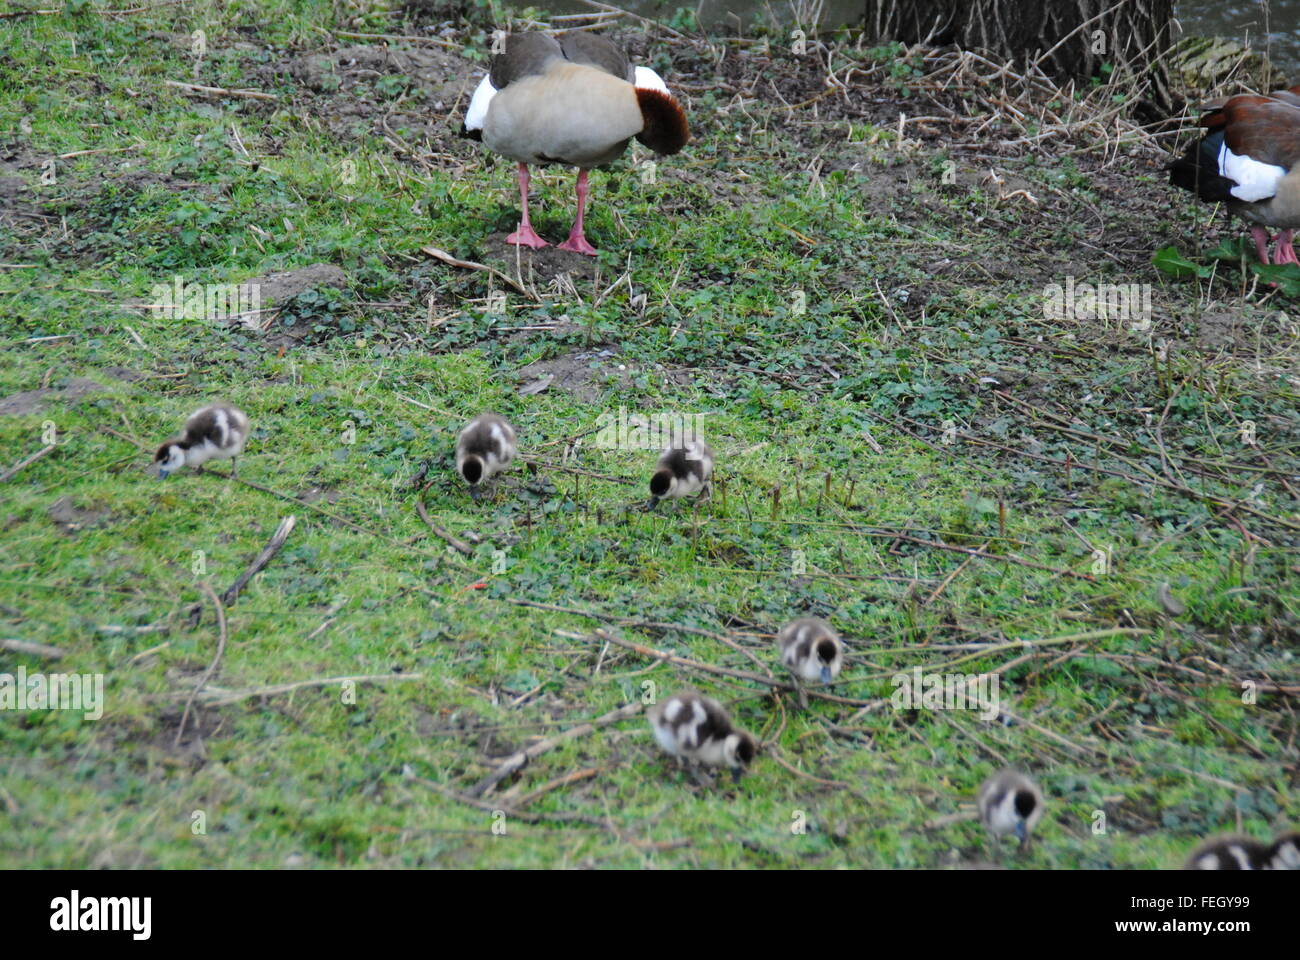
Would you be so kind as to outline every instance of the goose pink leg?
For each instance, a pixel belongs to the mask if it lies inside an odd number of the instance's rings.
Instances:
[[[568,239],[563,243],[559,244],[559,248],[591,256],[597,256],[597,250],[589,244],[584,235],[584,209],[589,191],[588,184],[588,171],[580,168],[576,183],[577,203],[577,216],[572,228]]]
[[[1252,226],[1250,231],[1255,243],[1259,258],[1262,263],[1267,264],[1271,263],[1268,249],[1269,235],[1266,229],[1261,226]]]
[[[528,203],[530,179],[527,164],[520,162],[518,166],[518,178],[521,196],[522,218],[518,229],[506,238],[506,242],[510,244],[527,246],[533,249],[539,249],[549,245],[533,231],[530,221]]]
[[[1293,239],[1295,232],[1291,229],[1280,231],[1276,243],[1273,263],[1278,264],[1288,263],[1300,265],[1299,260],[1293,246]]]

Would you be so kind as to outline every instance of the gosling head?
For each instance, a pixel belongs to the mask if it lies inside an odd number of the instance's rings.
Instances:
[[[749,733],[745,731],[734,731],[726,737],[723,746],[723,757],[727,766],[731,768],[734,781],[738,783],[742,776],[754,759],[758,751],[758,744],[755,738]]]
[[[650,506],[656,505],[659,500],[671,496],[677,481],[671,470],[662,468],[655,472],[651,479],[649,488],[651,497]]]
[[[461,465],[460,472],[465,481],[471,486],[471,496],[477,498],[480,493],[480,484],[484,475],[484,464],[482,459],[476,455],[467,455]]]
[[[185,449],[177,442],[171,441],[162,445],[155,454],[154,463],[158,468],[158,475],[160,480],[164,480],[171,474],[181,469],[186,464]]]

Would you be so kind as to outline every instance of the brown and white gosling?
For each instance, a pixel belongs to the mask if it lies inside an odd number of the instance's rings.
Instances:
[[[737,783],[757,754],[758,744],[755,738],[747,732],[736,729],[724,708],[714,700],[693,691],[685,691],[660,702],[648,712],[649,723],[658,743],[666,752],[684,762],[710,767],[728,767]]]
[[[202,473],[204,463],[210,460],[232,459],[231,476],[237,476],[237,457],[243,453],[249,434],[249,419],[242,411],[230,404],[219,402],[200,408],[188,418],[179,437],[163,444],[155,454],[154,462],[158,467],[159,478],[163,479],[187,465]]]
[[[830,684],[842,670],[844,646],[839,636],[825,620],[815,617],[802,617],[789,622],[778,633],[777,644],[782,664],[788,668],[793,676],[800,707],[807,708],[807,697],[804,687],[806,683]]]
[[[713,472],[715,460],[713,449],[699,438],[687,441],[681,446],[667,447],[660,456],[649,486],[651,497],[646,509],[652,510],[661,499],[678,499],[696,494],[702,494],[709,486]]]
[[[1245,836],[1228,835],[1212,838],[1199,846],[1188,859],[1185,869],[1209,870],[1300,870],[1300,833],[1290,832],[1279,835],[1272,844],[1264,843]]]
[[[977,805],[982,822],[997,842],[1011,833],[1018,837],[1021,850],[1028,846],[1031,833],[1043,815],[1044,799],[1041,790],[1031,778],[1013,769],[1004,769],[989,777],[981,786],[977,795]]]
[[[483,413],[472,420],[459,432],[456,445],[456,464],[458,472],[470,486],[471,495],[475,500],[480,497],[482,483],[508,467],[518,452],[515,430],[507,420],[493,413]]]

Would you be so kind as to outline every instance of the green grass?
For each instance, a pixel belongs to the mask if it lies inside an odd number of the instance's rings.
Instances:
[[[687,98],[696,139],[647,185],[629,158],[594,176],[588,229],[600,261],[542,260],[502,313],[488,312],[488,276],[427,258],[426,245],[515,274],[498,241],[518,217],[512,167],[457,137],[456,85],[476,67],[457,52],[428,47],[427,75],[340,67],[313,88],[293,64],[329,51],[327,30],[409,35],[443,18],[318,3],[190,4],[121,18],[81,12],[0,21],[0,124],[23,205],[0,205],[0,396],[49,386],[40,410],[0,416],[0,470],[42,449],[48,421],[60,446],[4,482],[0,511],[0,636],[62,647],[58,661],[0,648],[0,671],[103,673],[108,703],[98,722],[61,710],[0,715],[0,866],[781,866],[948,867],[992,856],[975,821],[930,823],[968,808],[981,779],[1005,762],[1034,772],[1051,800],[1027,867],[1175,867],[1203,835],[1237,827],[1262,836],[1300,818],[1295,789],[1297,457],[1294,302],[1262,289],[1242,297],[1237,274],[1171,285],[1149,263],[1157,246],[1202,244],[1207,216],[1163,184],[1154,154],[1102,171],[1093,155],[1006,158],[1043,206],[1000,200],[981,163],[933,138],[905,157],[890,144],[896,114],[928,112],[892,79],[793,113],[765,94],[738,107],[726,86],[757,73],[796,105],[825,89],[815,64],[729,55],[719,70],[686,44],[656,45],[653,63]],[[739,787],[682,782],[638,716],[562,742],[475,806],[461,801],[503,755],[642,698],[647,680],[658,697],[692,685],[721,699],[766,748]],[[850,643],[850,664],[834,692],[877,709],[817,700],[801,714],[789,696],[607,645],[594,629],[708,665],[757,671],[739,644],[776,672],[770,634],[803,612],[829,617]],[[642,512],[654,450],[606,450],[593,441],[599,415],[618,411],[703,413],[722,479],[711,502]],[[317,263],[337,264],[348,279],[285,304],[268,333],[131,309],[179,272],[190,282],[237,283]],[[188,471],[161,483],[144,472],[153,450],[198,405],[220,397],[247,410],[255,428],[239,476],[272,491]],[[985,724],[973,713],[891,708],[892,674],[976,655],[951,671],[1000,671],[1002,705],[1023,722]],[[452,446],[458,427],[485,408],[511,418],[530,457],[583,470],[517,467],[478,503],[454,477]],[[1112,322],[1042,319],[1042,288],[1072,275],[1091,282],[1156,283],[1151,338]],[[192,710],[180,746],[174,743],[186,700],[216,654],[219,630],[198,583],[229,587],[289,513],[299,520],[285,547],[226,611],[229,638],[207,693],[301,686]],[[572,171],[535,170],[537,230],[558,240],[572,217]],[[430,518],[475,547],[456,554],[417,516],[414,478],[426,462]],[[278,100],[188,97],[165,79],[274,93]],[[477,7],[456,36],[479,65],[492,21]],[[576,377],[521,397],[541,366]],[[1242,679],[1289,687],[1243,703]],[[1165,582],[1186,609],[1170,618],[1156,597]],[[49,156],[104,150],[56,162],[57,184],[39,182]],[[188,43],[201,26],[209,49],[196,71]],[[104,387],[70,399],[63,389],[78,376]],[[838,62],[887,55],[841,45]],[[1255,423],[1259,449],[1240,442],[1241,422]],[[1109,550],[1111,569],[1094,576],[1094,549]],[[949,157],[960,181],[940,184]]]

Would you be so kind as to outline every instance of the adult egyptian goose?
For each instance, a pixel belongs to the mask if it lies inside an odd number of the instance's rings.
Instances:
[[[197,410],[187,420],[179,437],[163,444],[157,451],[154,459],[160,480],[188,465],[202,473],[204,464],[209,460],[232,459],[232,476],[237,476],[237,457],[242,454],[249,435],[249,419],[241,410],[227,403],[215,403]]]
[[[977,806],[982,822],[997,841],[1012,833],[1018,838],[1022,849],[1028,845],[1031,832],[1042,817],[1044,808],[1043,795],[1037,784],[1029,777],[1013,769],[1004,769],[991,776],[982,784],[977,795]]]
[[[631,65],[625,53],[607,39],[584,32],[565,34],[559,41],[541,32],[507,35],[504,52],[493,57],[489,74],[478,85],[464,118],[463,135],[480,140],[491,150],[517,161],[522,215],[518,230],[507,237],[509,243],[537,249],[548,245],[532,229],[529,214],[529,164],[560,163],[577,167],[577,216],[568,238],[559,248],[593,256],[597,253],[584,236],[584,212],[588,191],[588,170],[619,158],[633,136],[658,154],[676,154],[690,138],[684,110],[653,69]]]
[[[475,499],[479,498],[483,482],[506,469],[517,454],[516,433],[511,424],[503,418],[493,413],[483,413],[469,422],[459,433],[456,444],[456,459],[457,471],[470,486],[471,496]]]
[[[714,700],[693,691],[685,691],[658,703],[648,713],[648,719],[657,742],[666,752],[682,761],[713,767],[724,766],[730,768],[737,782],[758,751],[757,740],[747,732],[735,729],[725,709]]]
[[[1300,225],[1300,86],[1266,96],[1240,95],[1209,106],[1199,124],[1210,132],[1189,147],[1183,157],[1169,164],[1171,183],[1195,193],[1202,200],[1224,202],[1230,211],[1249,222],[1259,258],[1264,263],[1300,263],[1292,244],[1295,231]],[[1280,229],[1272,259],[1268,255],[1269,228]]]

